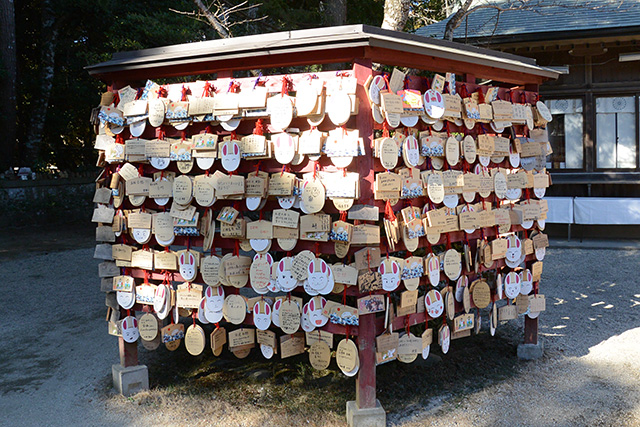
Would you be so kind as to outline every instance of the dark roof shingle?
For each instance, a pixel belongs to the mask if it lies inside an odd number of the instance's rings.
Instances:
[[[563,32],[605,29],[640,26],[640,1],[636,0],[510,0],[493,2],[480,0],[473,5],[492,5],[496,7],[481,7],[468,14],[454,33],[455,40],[468,38],[472,39],[527,34]],[[448,18],[437,23],[419,28],[415,34],[442,39]]]

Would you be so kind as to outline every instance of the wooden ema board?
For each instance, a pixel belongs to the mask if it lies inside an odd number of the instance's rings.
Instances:
[[[349,129],[357,129],[363,141],[364,152],[346,167],[346,172],[359,173],[360,193],[356,203],[376,207],[382,216],[386,202],[374,198],[374,185],[376,173],[385,171],[372,152],[374,133],[384,128],[374,121],[364,85],[374,74],[369,59],[356,59],[352,69],[345,72],[357,80],[355,98],[359,103],[357,113],[350,116],[344,126]],[[358,408],[374,408],[376,401],[375,387],[376,339],[385,329],[384,315],[373,313],[359,316],[359,325],[345,325],[328,322],[318,330],[332,334],[356,337],[359,361],[356,394]],[[335,253],[335,244],[331,241],[312,241],[298,240],[293,251],[283,251],[274,239],[268,252],[277,264],[282,257],[308,250],[314,254],[330,256]],[[445,247],[466,241],[475,242],[484,238],[493,239],[497,232],[495,227],[487,227],[467,234],[463,231],[442,233],[438,242],[431,245]],[[166,279],[180,283],[184,282],[183,270],[169,271],[146,271],[140,268],[131,267],[124,270],[140,284],[144,279],[158,285]],[[282,172],[283,166],[272,158],[258,161],[242,160],[233,175],[246,177],[258,170],[270,174]],[[317,170],[324,172],[343,172],[324,154],[317,162],[304,160],[300,165],[289,165],[287,169],[299,177]],[[400,330],[432,320],[426,311],[395,316],[390,323],[393,330]],[[348,286],[343,293],[326,295],[327,300],[341,303],[343,296],[348,299],[347,305],[355,306],[356,299],[371,294],[387,294],[383,288],[362,294],[357,286]],[[204,132],[207,123],[192,123],[185,133],[165,124],[160,127],[166,138],[180,138]],[[206,238],[201,235],[188,236],[176,236],[170,246],[186,246],[208,255],[202,249]],[[123,366],[137,365],[137,346],[120,339],[120,353]],[[236,240],[223,237],[216,232],[211,244],[219,255],[233,253],[236,248]],[[487,271],[507,269],[504,259],[499,259],[489,267],[480,264],[477,271],[465,273],[471,282]],[[527,318],[525,322],[525,341],[533,343],[537,342],[537,319]],[[519,100],[521,96],[531,104],[536,98],[537,86],[528,86],[521,90],[513,91],[512,97]],[[213,205],[214,217],[224,207],[234,207],[238,210],[246,210],[241,200],[220,200]],[[234,132],[238,135],[250,135],[257,121],[249,118],[242,120]],[[218,88],[225,88],[231,83],[230,72],[218,72],[218,78],[213,84]],[[145,178],[159,171],[149,163],[133,164]],[[415,78],[408,82],[409,88],[423,92],[429,87],[424,79]],[[321,212],[331,215],[331,222],[338,219],[339,212],[328,199]],[[310,299],[302,286],[296,286],[289,293],[307,303]],[[275,92],[278,85],[282,85],[282,76],[268,76],[267,87]],[[112,177],[122,163],[104,165],[103,178]],[[256,345],[252,342],[234,347],[234,354],[240,357]],[[279,202],[271,197],[262,208],[263,213],[281,208]],[[290,75],[293,86],[304,84],[309,80],[308,74]],[[146,209],[158,212],[164,208],[148,197],[143,204]],[[293,118],[290,127],[297,127],[302,131],[310,128],[303,118]],[[478,89],[473,76],[466,75],[466,90],[470,94]],[[218,136],[219,143],[232,133],[214,125],[212,132]],[[159,135],[149,124],[140,137],[151,140]],[[426,274],[420,278],[420,298],[424,298],[423,291],[431,288]],[[140,249],[141,245],[128,236],[116,238],[116,243],[126,243]],[[401,202],[398,206],[412,205],[422,208],[425,198]],[[240,289],[223,282],[225,296],[237,294]],[[239,327],[254,326],[254,314],[248,313]],[[254,84],[255,79],[234,79],[243,89]],[[225,172],[218,158],[208,172],[211,176],[217,171]],[[362,247],[351,245],[345,258],[351,260]],[[318,128],[322,131],[329,131],[336,127],[326,119]],[[110,91],[125,88],[125,82],[111,82]],[[147,245],[158,250],[163,250],[153,235]],[[181,172],[173,161],[166,170],[181,176]],[[388,251],[382,234],[381,243],[376,245],[384,255]],[[122,207],[126,210],[136,209],[125,196]],[[205,283],[199,269],[192,282],[200,284]],[[531,254],[523,260],[529,269],[536,258]],[[130,310],[148,310],[148,305],[137,303]],[[484,200],[488,204],[497,204],[496,196],[492,194]],[[498,97],[507,99],[507,89],[498,88]],[[190,175],[201,175],[205,172],[194,165]],[[335,78],[335,72],[317,73],[320,77]],[[396,246],[394,254],[406,249],[401,240]],[[464,311],[462,303],[456,301],[455,310],[458,314]],[[520,135],[525,131],[521,125],[515,125],[515,134]],[[522,226],[512,226],[510,231],[523,234]],[[478,127],[465,133],[477,136],[481,131]],[[419,248],[429,247],[423,236],[419,242]],[[463,129],[450,123],[448,129],[452,132]],[[123,132],[123,140],[131,139],[126,128]],[[269,329],[282,334],[281,330],[272,324]],[[491,292],[492,302],[499,299],[497,293]],[[361,224],[376,224],[380,221],[360,221]],[[475,258],[477,250],[471,245],[471,256]],[[250,283],[240,281],[240,287],[249,287]],[[207,211],[198,206],[198,213],[202,215]],[[463,166],[461,161],[454,169],[462,170]],[[230,330],[235,326],[226,322],[226,329]],[[507,168],[508,157],[500,165]],[[449,280],[442,272],[439,280]],[[429,129],[425,124],[420,123],[420,129]],[[458,82],[457,89],[461,90],[463,82]],[[428,167],[424,164],[417,169],[424,170]],[[403,284],[396,292],[404,291]],[[439,66],[446,68],[446,61]],[[121,310],[123,318],[127,311]]]

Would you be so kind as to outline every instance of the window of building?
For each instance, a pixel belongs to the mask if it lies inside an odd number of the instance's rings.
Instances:
[[[634,96],[625,97],[602,97],[596,98],[596,146],[597,150],[596,161],[597,168],[637,168],[637,152],[636,105]]]
[[[552,169],[583,169],[583,99],[554,99],[545,102],[553,116],[553,120],[547,125],[549,139],[554,153],[549,157],[549,167]]]

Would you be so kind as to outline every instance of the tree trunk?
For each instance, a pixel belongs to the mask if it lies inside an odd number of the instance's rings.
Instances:
[[[39,93],[34,97],[33,107],[29,110],[30,124],[25,142],[26,160],[32,165],[37,159],[42,142],[43,134],[55,72],[55,51],[57,42],[58,30],[54,13],[50,0],[44,0],[42,7],[42,23],[40,79]]]
[[[468,12],[473,0],[466,0],[464,4],[454,13],[446,24],[445,31],[443,39],[452,41],[454,37],[454,32],[460,25],[463,19],[467,16]]]
[[[16,127],[17,109],[16,89],[17,85],[16,68],[17,59],[16,55],[15,10],[13,0],[0,0],[0,67],[3,67],[0,71],[0,125],[2,129],[2,138],[0,142],[0,173],[4,171],[13,164],[16,141]]]
[[[384,9],[384,17],[381,28],[397,31],[403,31],[409,16],[411,3],[411,0],[385,0]]]
[[[347,12],[347,0],[326,0],[326,20],[325,22],[327,26],[338,26],[346,24]]]

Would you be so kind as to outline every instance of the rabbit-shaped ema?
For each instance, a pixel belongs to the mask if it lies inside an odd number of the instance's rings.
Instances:
[[[316,327],[321,327],[325,325],[328,321],[328,317],[324,316],[323,311],[326,304],[326,298],[318,296],[311,299],[308,304],[309,308],[309,318],[312,324]]]
[[[443,314],[444,310],[444,304],[442,296],[437,290],[431,290],[426,294],[425,299],[425,306],[428,314],[431,318],[435,318],[439,317]]]
[[[285,292],[289,292],[293,290],[298,285],[298,281],[294,276],[291,270],[292,262],[290,257],[281,259],[278,264],[277,271],[276,284],[281,290]]]
[[[284,165],[292,162],[295,156],[296,152],[295,144],[292,136],[286,133],[282,133],[271,136],[274,144],[274,154],[276,159],[279,163]]]
[[[271,308],[269,304],[265,301],[257,301],[253,308],[253,319],[255,327],[260,330],[264,330],[268,329],[271,324]]]
[[[124,341],[128,343],[132,343],[138,340],[139,334],[138,326],[138,322],[136,318],[132,316],[128,316],[123,320],[121,329],[122,331],[122,337]]]
[[[179,270],[180,274],[186,282],[193,281],[196,277],[197,273],[196,260],[195,256],[189,251],[186,251],[180,254],[179,261]]]
[[[308,303],[303,306],[303,308],[301,318],[301,325],[302,329],[306,332],[310,332],[314,330],[315,329],[315,325],[313,323],[310,318],[310,310],[309,303]]]
[[[379,273],[381,274],[383,290],[390,292],[396,290],[400,283],[400,268],[397,262],[392,260],[388,260],[384,259],[381,263],[379,267]]]
[[[514,263],[521,259],[522,251],[522,245],[520,240],[517,236],[513,235],[507,238],[507,244],[506,259],[510,262]]]
[[[239,166],[241,157],[240,153],[240,149],[238,145],[235,141],[225,141],[222,146],[222,165],[225,170],[229,172],[235,171]]]
[[[403,150],[405,150],[405,158],[408,164],[407,167],[415,167],[419,164],[420,160],[420,153],[419,146],[418,142],[416,138],[412,136],[408,136],[405,140],[403,144]]]
[[[521,280],[520,275],[512,271],[506,275],[504,282],[504,292],[506,296],[510,299],[514,299],[520,294],[521,284]]]
[[[308,266],[308,278],[309,286],[314,290],[319,291],[324,288],[327,284],[328,276],[328,271],[329,269],[325,261],[321,259],[315,259],[310,262]]]

